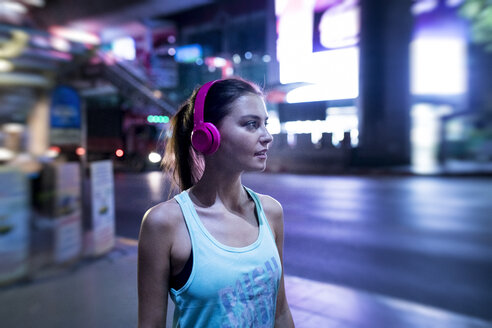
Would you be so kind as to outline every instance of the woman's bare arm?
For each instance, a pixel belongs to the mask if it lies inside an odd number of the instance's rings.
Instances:
[[[295,327],[289,306],[287,301],[284,282],[283,257],[284,228],[283,217],[283,210],[279,202],[272,198],[263,194],[261,198],[265,213],[268,218],[273,231],[282,266],[282,274],[278,292],[275,323],[275,327],[287,328],[291,328]]]
[[[169,285],[170,267],[170,257],[172,245],[172,237],[174,228],[173,221],[173,207],[171,203],[167,202],[156,206],[146,212],[143,219],[140,232],[138,250],[138,328],[146,328],[165,327]]]

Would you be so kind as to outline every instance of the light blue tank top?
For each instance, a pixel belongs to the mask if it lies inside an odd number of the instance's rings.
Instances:
[[[178,290],[170,289],[170,294],[175,306],[174,320],[173,327],[187,328],[192,327],[230,327],[274,327],[277,294],[281,275],[281,263],[273,235],[258,197],[252,190],[245,188],[254,200],[259,224],[259,232],[257,240],[248,246],[244,247],[230,247],[219,242],[210,234],[202,223],[186,190],[175,197],[180,206],[190,235],[193,255],[193,264],[190,276],[185,285]]]

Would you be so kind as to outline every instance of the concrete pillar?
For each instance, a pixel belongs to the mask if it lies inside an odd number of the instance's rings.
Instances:
[[[30,154],[37,156],[41,156],[48,150],[50,141],[49,138],[50,125],[49,116],[49,111],[50,101],[48,93],[43,92],[35,105],[32,109],[27,119],[28,130],[30,134],[28,148]]]
[[[410,163],[410,90],[409,67],[409,46],[411,39],[413,24],[411,9],[412,0],[360,0],[361,10],[360,56],[359,117],[359,146],[354,155],[354,164],[365,166],[405,165]]]
[[[492,53],[488,52],[483,44],[469,43],[468,48],[468,91],[467,108],[470,112],[474,112],[484,116],[488,116],[492,114],[492,92],[490,92],[492,84]]]

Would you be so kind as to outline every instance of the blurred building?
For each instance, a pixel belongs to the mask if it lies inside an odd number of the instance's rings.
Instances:
[[[479,7],[469,7],[466,0],[272,0],[228,1],[194,0],[179,1],[163,0],[85,0],[8,0],[0,2],[0,162],[5,170],[21,171],[30,181],[14,178],[20,204],[32,204],[40,212],[39,190],[46,193],[50,185],[79,170],[81,177],[78,196],[71,191],[64,201],[76,210],[80,209],[84,193],[83,182],[95,161],[109,160],[116,169],[139,171],[158,167],[170,118],[195,87],[209,80],[237,75],[255,82],[265,89],[271,132],[275,135],[267,170],[316,173],[339,172],[349,167],[370,166],[404,166],[421,173],[432,173],[444,163],[453,160],[491,163],[492,157],[491,56],[484,45],[472,42],[473,26],[466,18],[491,9],[485,2]],[[85,222],[82,227],[70,226],[90,232],[92,224]],[[61,168],[68,163],[78,163],[81,168]],[[15,256],[25,256],[26,249],[20,246]],[[22,190],[34,189],[32,200]],[[17,240],[27,240],[25,235],[19,235]],[[4,231],[11,230],[3,220]],[[101,204],[101,213],[109,211]]]
[[[301,158],[316,159],[317,168],[305,167],[320,172],[327,166],[366,165],[412,165],[421,170],[430,170],[446,159],[490,160],[487,140],[468,140],[467,136],[487,134],[489,123],[482,113],[486,106],[481,95],[486,94],[483,67],[490,67],[490,56],[470,41],[470,23],[459,13],[465,1],[436,0],[406,1],[338,0],[322,1],[280,0],[258,1],[131,1],[6,1],[1,32],[7,48],[3,56],[2,97],[6,98],[1,113],[2,122],[27,123],[27,116],[44,95],[45,107],[49,102],[49,90],[60,84],[71,85],[81,94],[91,124],[89,128],[88,155],[96,158],[109,156],[121,161],[125,156],[135,169],[150,163],[136,163],[136,158],[147,157],[134,149],[152,147],[133,145],[134,130],[153,129],[154,136],[166,128],[164,121],[144,120],[150,115],[170,116],[197,85],[211,79],[236,75],[252,80],[265,88],[272,122],[272,132],[279,135],[273,149],[281,157],[289,158],[306,151]],[[104,142],[94,122],[105,121],[109,101],[119,125],[112,124],[113,135]],[[310,135],[313,144],[299,149],[296,141],[304,134]],[[38,154],[52,145],[47,139],[44,145],[36,145]],[[153,128],[128,129],[142,123]],[[124,156],[116,156],[116,150],[123,150]],[[279,169],[272,158],[272,169]],[[156,143],[153,136],[147,143]]]

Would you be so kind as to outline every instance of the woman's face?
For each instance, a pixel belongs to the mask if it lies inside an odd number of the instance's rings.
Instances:
[[[230,169],[242,171],[261,171],[265,169],[267,157],[266,151],[273,138],[266,128],[268,118],[265,104],[262,98],[253,94],[247,94],[240,97],[233,102],[230,113],[224,117],[218,126],[219,131],[221,135],[221,142],[218,150],[216,156],[226,169]]]

